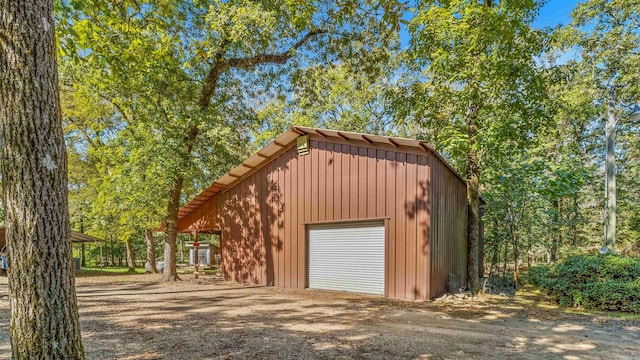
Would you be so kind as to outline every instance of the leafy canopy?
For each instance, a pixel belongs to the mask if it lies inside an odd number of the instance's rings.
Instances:
[[[448,1],[422,1],[409,27],[411,36],[409,56],[412,64],[420,70],[421,74],[411,93],[413,100],[410,104],[412,117],[433,131],[431,137],[436,144],[460,163],[471,146],[477,147],[481,155],[488,153],[488,149],[498,150],[507,142],[527,141],[538,126],[544,113],[543,102],[546,96],[546,85],[542,65],[537,59],[548,47],[548,35],[543,31],[534,29],[530,26],[542,4],[535,1],[501,1],[489,6],[485,1],[452,0]],[[471,115],[478,120],[478,134],[476,139],[468,139],[467,120]]]

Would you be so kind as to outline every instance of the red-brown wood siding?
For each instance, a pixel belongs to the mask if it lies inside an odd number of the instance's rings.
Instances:
[[[446,284],[448,272],[456,272],[466,261],[466,227],[461,232],[460,223],[466,220],[466,197],[463,183],[433,154],[415,149],[400,151],[390,146],[370,145],[363,141],[361,145],[338,140],[334,141],[312,136],[310,140],[311,154],[299,156],[295,147],[283,151],[263,167],[210,200],[205,209],[189,214],[189,220],[195,224],[206,220],[207,226],[221,230],[224,275],[230,280],[264,285],[299,288],[307,287],[306,244],[306,224],[317,222],[386,218],[385,293],[388,297],[411,299],[427,299],[439,294]],[[212,215],[218,220],[214,225],[211,220]],[[437,200],[437,205],[431,203],[432,198]],[[185,222],[180,228],[189,227]]]

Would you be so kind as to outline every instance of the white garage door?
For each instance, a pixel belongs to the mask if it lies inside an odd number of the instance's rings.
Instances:
[[[375,294],[384,295],[385,271],[385,230],[383,221],[377,222],[367,222],[312,225],[308,226],[308,270],[309,288]]]

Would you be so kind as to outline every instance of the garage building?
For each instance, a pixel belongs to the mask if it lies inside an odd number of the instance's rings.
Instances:
[[[313,288],[373,294],[405,299],[429,299],[440,295],[450,287],[463,287],[466,283],[467,233],[467,202],[465,182],[435,150],[429,143],[417,140],[302,127],[292,128],[215,182],[211,186],[179,210],[179,231],[189,233],[218,233],[221,237],[222,272],[227,279],[240,282],[290,288]]]

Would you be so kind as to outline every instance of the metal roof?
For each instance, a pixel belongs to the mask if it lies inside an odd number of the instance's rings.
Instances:
[[[101,239],[85,234],[73,231],[71,233],[71,242],[73,243],[94,242],[106,242],[105,240]]]
[[[320,129],[298,126],[293,126],[274,140],[220,178],[184,206],[179,209],[179,218],[183,218],[218,193],[238,182],[253,171],[270,161],[274,155],[294,144],[299,136],[313,134],[325,138],[335,138],[347,141],[356,141],[373,146],[381,144],[389,145],[401,151],[405,149],[414,149],[434,153],[461,181],[466,181],[435,149],[433,145],[425,141],[403,138],[325,129]]]
[[[72,230],[70,238],[72,243],[95,242],[104,242],[106,241],[92,236],[77,232],[73,231]],[[5,244],[5,240],[6,226],[0,226],[0,250]]]

